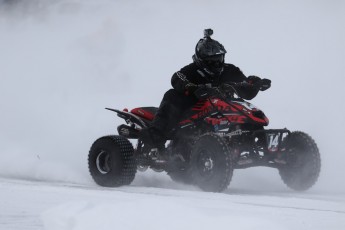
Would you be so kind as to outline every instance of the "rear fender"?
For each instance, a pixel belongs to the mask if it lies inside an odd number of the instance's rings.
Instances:
[[[110,108],[104,108],[106,109],[117,113],[118,117],[122,118],[128,123],[133,123],[137,125],[138,125],[143,128],[147,127],[147,124],[139,117],[129,112],[123,111],[118,110]]]

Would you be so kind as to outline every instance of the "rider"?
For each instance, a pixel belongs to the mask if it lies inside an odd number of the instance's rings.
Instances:
[[[224,60],[226,51],[223,45],[210,37],[214,32],[210,29],[204,30],[204,38],[200,39],[197,44],[195,49],[195,53],[192,57],[194,61],[173,74],[171,81],[173,88],[169,90],[165,93],[154,119],[151,127],[141,130],[141,137],[144,143],[148,144],[153,148],[164,149],[164,145],[167,139],[166,134],[177,125],[184,112],[192,107],[198,100],[194,94],[195,91],[206,84],[210,84],[213,86],[218,86],[223,83],[232,82],[238,83],[243,82],[250,83],[236,86],[236,90],[240,97],[249,100],[254,98],[257,94],[259,90],[265,90],[270,87],[271,81],[267,79],[262,79],[256,76],[252,76],[246,77],[239,68],[234,65],[225,63]]]

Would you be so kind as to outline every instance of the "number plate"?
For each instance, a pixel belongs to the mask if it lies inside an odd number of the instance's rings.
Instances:
[[[271,134],[267,134],[267,136],[268,150],[271,152],[276,152],[279,148],[279,142],[281,134],[282,133],[269,133]]]

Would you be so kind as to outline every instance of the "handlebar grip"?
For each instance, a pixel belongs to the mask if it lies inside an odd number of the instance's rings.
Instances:
[[[239,86],[245,87],[252,86],[252,84],[248,82],[244,82],[246,81],[238,83],[238,87]]]

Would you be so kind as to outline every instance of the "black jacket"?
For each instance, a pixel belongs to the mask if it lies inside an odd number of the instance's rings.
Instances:
[[[173,88],[179,92],[183,93],[187,90],[185,86],[189,83],[193,83],[197,85],[210,83],[214,86],[218,86],[223,83],[232,82],[238,83],[240,82],[247,81],[247,78],[242,72],[239,68],[234,65],[230,64],[225,64],[224,69],[221,75],[216,77],[210,77],[201,70],[198,67],[195,63],[191,63],[180,70],[173,74],[171,81]],[[237,89],[239,96],[245,99],[249,100],[253,98],[258,94],[258,90],[252,87],[248,86],[238,87]]]

